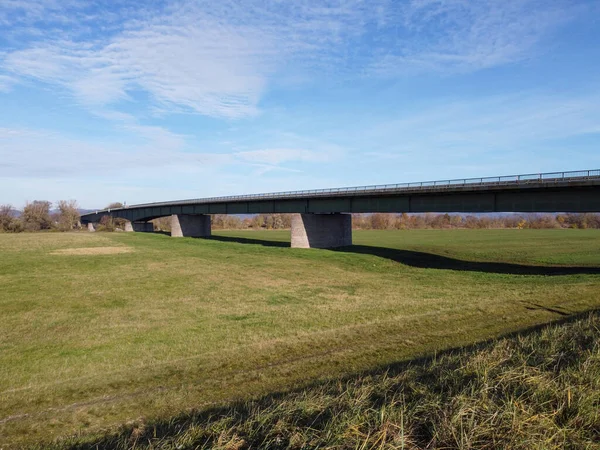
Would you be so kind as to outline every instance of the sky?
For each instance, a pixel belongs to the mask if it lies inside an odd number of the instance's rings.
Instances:
[[[0,203],[21,207],[28,201],[74,199],[84,208],[101,208],[116,200],[126,204],[265,192],[600,168],[600,0],[192,0],[188,1],[68,0],[0,0]]]

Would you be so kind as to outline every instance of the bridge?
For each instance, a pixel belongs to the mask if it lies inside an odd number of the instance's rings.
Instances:
[[[427,212],[450,213],[520,212],[527,213],[568,212],[600,212],[600,169],[580,171],[546,173],[381,185],[218,197],[140,204],[114,209],[108,209],[82,215],[81,220],[91,232],[104,216],[126,219],[126,231],[152,232],[154,225],[148,221],[161,217],[171,216],[172,237],[207,237],[211,235],[210,214],[237,214],[292,213],[291,247],[307,247],[327,248],[352,245],[351,213],[374,213],[378,212],[409,213],[423,213]]]

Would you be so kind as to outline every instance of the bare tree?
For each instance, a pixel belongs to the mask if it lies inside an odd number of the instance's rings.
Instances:
[[[8,204],[4,205],[0,205],[0,231],[7,232],[19,232],[23,230],[22,222],[15,216],[15,211],[11,205]]]
[[[59,212],[57,220],[59,229],[62,231],[67,231],[71,230],[76,227],[79,222],[80,218],[80,214],[78,208],[77,202],[74,200],[60,200],[57,205]]]
[[[22,218],[26,231],[36,231],[48,229],[52,228],[52,221],[50,215],[51,202],[37,200],[26,204],[25,208],[23,209]]]
[[[125,219],[117,217],[110,217],[110,220],[106,219],[100,223],[105,227],[104,231],[114,231],[117,229],[124,229],[127,221]],[[112,202],[104,209],[119,209],[124,207],[124,204],[119,202]]]
[[[162,217],[154,219],[152,221],[154,228],[155,231],[166,232],[171,232],[171,216],[164,216],[166,217]]]

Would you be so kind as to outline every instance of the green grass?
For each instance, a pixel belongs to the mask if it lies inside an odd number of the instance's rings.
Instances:
[[[52,446],[52,450],[155,449],[169,450],[194,449],[235,450],[248,449],[428,449],[432,448],[461,449],[588,449],[600,447],[600,317],[596,311],[575,320],[478,345],[442,353],[426,359],[388,366],[384,369],[314,384],[304,389],[211,409],[180,414],[169,418],[129,424],[96,439],[83,436],[64,440]]]
[[[600,232],[596,230],[452,230],[444,231],[355,231],[355,248],[344,251],[290,249],[279,245],[289,242],[289,232],[218,232],[214,239],[172,239],[167,236],[136,233],[92,233],[0,235],[0,443],[6,447],[49,440],[75,433],[94,435],[128,421],[170,417],[192,408],[200,408],[299,387],[318,380],[361,371],[502,335],[600,307]],[[71,248],[125,248],[125,253],[99,254],[89,250],[80,255],[56,252]]]

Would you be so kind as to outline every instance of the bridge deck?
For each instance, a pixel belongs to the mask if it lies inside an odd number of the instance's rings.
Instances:
[[[536,212],[600,211],[600,169],[592,170],[462,179],[338,188],[281,192],[204,198],[139,204],[117,209],[96,211],[82,216],[82,221],[92,221],[107,214],[134,220],[145,220],[171,214],[220,214],[268,213],[347,212],[478,212],[511,211]]]
[[[525,188],[530,187],[595,184],[600,180],[600,169],[595,170],[576,171],[489,177],[432,181],[336,188],[290,191],[202,198],[140,204],[129,206],[129,208],[161,206],[167,206],[257,200],[274,200],[299,199],[334,196],[377,195],[386,194],[440,192],[487,190],[495,188]],[[109,211],[103,210],[98,212]]]

